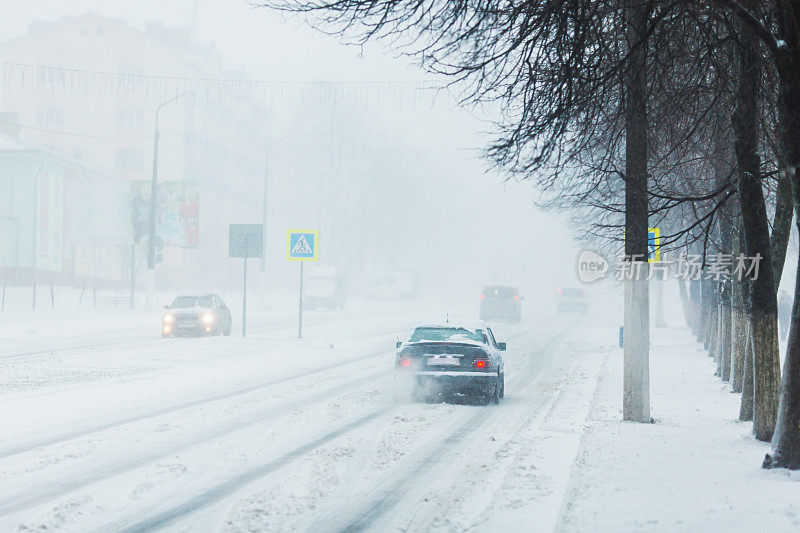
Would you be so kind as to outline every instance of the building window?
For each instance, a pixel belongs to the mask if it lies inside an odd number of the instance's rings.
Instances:
[[[37,114],[36,116],[37,124],[42,125],[63,125],[63,112],[62,108],[55,107],[37,108]]]
[[[139,149],[121,149],[116,151],[116,155],[115,168],[118,170],[142,170],[144,158],[143,151]]]
[[[141,129],[144,125],[144,111],[141,109],[119,109],[117,112],[117,126],[120,128],[132,129],[136,128]]]
[[[138,79],[141,84],[141,78],[144,74],[143,70],[127,69],[118,69],[118,88],[134,88]]]

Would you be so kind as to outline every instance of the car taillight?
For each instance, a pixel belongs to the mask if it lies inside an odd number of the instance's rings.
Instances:
[[[411,363],[409,359],[402,359],[400,362],[400,366],[407,367],[409,367]]]
[[[481,294],[480,297],[480,299],[485,299],[485,294]]]
[[[514,295],[513,298],[515,300],[519,300],[519,296],[518,295]]]
[[[481,369],[485,369],[489,367],[489,361],[487,360],[482,359],[478,359],[474,361],[473,362],[473,366],[476,368]]]

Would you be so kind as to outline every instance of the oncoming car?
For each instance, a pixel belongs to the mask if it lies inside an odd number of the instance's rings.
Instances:
[[[459,396],[482,399],[497,404],[504,395],[504,363],[500,352],[506,349],[505,342],[497,342],[491,329],[484,323],[473,325],[448,323],[437,325],[422,325],[415,328],[406,341],[397,343],[394,376],[394,394],[397,401],[409,397],[413,400],[429,400],[438,397],[452,398]]]
[[[224,334],[230,336],[232,320],[231,312],[220,297],[215,294],[205,294],[201,295],[178,295],[171,304],[165,307],[166,311],[162,318],[162,337],[191,335],[195,336]]]

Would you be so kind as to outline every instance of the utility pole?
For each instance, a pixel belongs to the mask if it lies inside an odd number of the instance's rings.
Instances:
[[[303,310],[303,261],[300,264],[300,279],[299,302],[299,307],[298,330],[298,338],[302,339]]]
[[[136,243],[132,243],[131,247],[130,278],[130,308],[134,310],[135,304],[135,292],[136,270]]]
[[[158,116],[160,110],[164,104],[157,106],[156,114],[154,136],[153,160],[151,184],[150,209],[149,228],[147,263],[147,284],[146,307],[147,312],[152,311],[155,285],[155,250],[156,228],[157,192],[158,157],[159,141]]]
[[[267,245],[268,212],[270,167],[270,162],[269,153],[272,148],[290,138],[289,134],[275,141],[266,140],[265,161],[263,181],[263,188],[261,222],[264,231],[263,236],[262,249],[266,251]],[[267,283],[266,274],[266,253],[260,257],[260,271],[259,280],[261,295],[262,298],[266,298]]]
[[[155,273],[156,251],[155,247],[156,243],[157,197],[158,161],[159,141],[160,137],[159,128],[159,112],[166,105],[177,100],[188,93],[182,93],[163,102],[156,108],[155,117],[153,160],[151,187],[149,230],[147,261],[148,278],[147,283],[146,310],[152,312],[153,306],[155,283]]]
[[[243,262],[243,288],[242,311],[242,337],[246,337],[247,308],[247,264],[249,243],[247,237],[245,237],[245,242]],[[262,252],[262,259],[264,254]]]
[[[264,181],[263,186],[262,213],[262,225],[264,229],[263,238],[263,250],[267,250],[267,245],[266,241],[267,235],[266,229],[267,225],[268,195],[269,165],[269,146],[265,152]],[[263,279],[266,268],[266,254],[262,254],[260,261],[260,271]],[[266,288],[263,286],[262,290]]]

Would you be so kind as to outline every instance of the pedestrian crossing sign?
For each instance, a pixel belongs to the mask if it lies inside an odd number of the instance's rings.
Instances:
[[[287,260],[298,261],[316,261],[318,258],[318,230],[288,230],[287,235]]]

